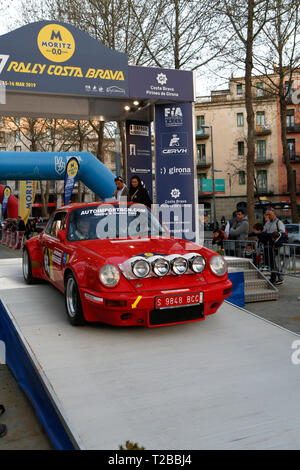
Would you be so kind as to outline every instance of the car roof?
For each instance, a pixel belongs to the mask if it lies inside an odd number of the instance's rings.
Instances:
[[[78,208],[87,207],[93,207],[101,205],[139,205],[145,207],[147,207],[142,204],[139,204],[131,202],[124,202],[112,201],[114,202],[106,201],[108,202],[102,201],[95,201],[97,202],[83,203],[72,203],[61,207],[56,209],[57,211],[64,210],[73,210]]]

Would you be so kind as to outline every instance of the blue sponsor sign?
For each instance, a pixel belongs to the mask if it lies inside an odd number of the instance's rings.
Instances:
[[[155,105],[156,161],[156,176],[157,202],[162,208],[160,216],[163,222],[167,225],[171,232],[175,237],[184,238],[191,240],[195,240],[195,218],[194,195],[194,156],[193,131],[192,104],[188,103],[183,104],[175,103],[174,104]],[[170,220],[166,220],[167,212],[171,207],[174,212],[170,217]]]
[[[11,188],[8,186],[7,185],[4,189],[3,193],[2,204],[2,217],[5,218],[6,211],[8,202],[11,195]]]
[[[189,71],[145,67],[129,66],[128,71],[129,69],[130,96],[134,98],[151,98],[168,101],[187,101],[194,102],[194,89],[193,72]]]
[[[130,180],[133,175],[139,176],[149,193],[150,198],[152,201],[152,163],[151,140],[151,127],[149,122],[137,121],[131,121],[127,120],[126,125],[127,160],[127,176],[128,188],[130,184]]]
[[[128,85],[128,56],[110,49],[73,26],[65,23],[50,21],[40,21],[19,28],[0,37],[0,80],[4,82],[7,90],[37,92],[83,95],[101,97],[120,98],[128,96],[129,92]]]
[[[75,183],[78,177],[79,168],[79,164],[77,159],[75,158],[71,158],[68,162],[66,168],[65,178],[64,191],[64,204],[66,205],[69,203]]]

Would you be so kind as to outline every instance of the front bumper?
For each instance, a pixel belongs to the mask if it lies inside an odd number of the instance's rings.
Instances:
[[[208,284],[200,286],[194,289],[192,287],[190,293],[199,292],[203,292],[203,304],[196,306],[191,311],[191,306],[186,306],[177,308],[163,309],[159,310],[155,308],[155,297],[163,295],[161,291],[125,292],[96,292],[81,287],[80,291],[82,304],[85,317],[87,321],[94,322],[102,322],[119,326],[144,326],[148,327],[163,326],[203,320],[206,316],[214,313],[221,305],[226,297],[230,295],[232,284],[230,280],[226,280],[212,284]],[[172,295],[172,289],[169,289],[170,295]],[[159,321],[161,311],[161,323]],[[172,312],[174,312],[174,318],[172,318]],[[183,313],[183,309],[188,310]],[[189,311],[186,307],[190,307]]]

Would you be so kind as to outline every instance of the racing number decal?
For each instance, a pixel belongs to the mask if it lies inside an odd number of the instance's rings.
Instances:
[[[51,279],[50,268],[50,254],[48,248],[46,248],[45,247],[43,256],[44,264],[44,268],[45,272],[50,279]]]

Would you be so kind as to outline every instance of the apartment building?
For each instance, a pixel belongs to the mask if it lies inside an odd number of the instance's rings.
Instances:
[[[224,215],[227,220],[231,216],[233,211],[240,207],[246,207],[246,165],[247,143],[247,128],[245,98],[245,83],[243,78],[230,78],[228,89],[216,91],[212,91],[210,96],[198,97],[195,105],[196,127],[197,166],[199,197],[199,202],[204,204],[205,210],[208,220],[212,218],[212,188],[208,183],[212,178],[212,142],[213,146],[215,177],[216,212],[218,221]],[[279,104],[277,99],[263,81],[258,77],[253,80],[253,104],[255,116],[255,178],[253,182],[256,201],[267,201],[276,202],[289,200],[285,168],[282,157]],[[294,166],[300,163],[300,128],[300,106],[295,106],[289,98],[288,103],[287,132],[291,158]],[[300,176],[295,168],[295,179]],[[213,143],[210,139],[213,134]],[[212,126],[210,128],[201,126]]]

